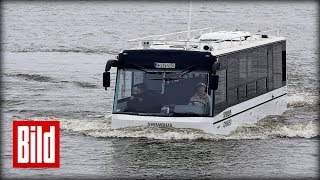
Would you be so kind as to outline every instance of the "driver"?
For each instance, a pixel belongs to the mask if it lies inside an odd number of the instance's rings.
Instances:
[[[133,96],[130,97],[130,100],[136,100],[140,102],[142,102],[144,97],[144,85],[143,84],[139,84],[137,87],[137,94]]]
[[[145,107],[144,106],[144,99],[145,95],[144,86],[143,84],[139,84],[137,87],[137,94],[136,94],[133,96],[131,96],[128,102],[127,106],[127,108],[128,106],[127,111],[137,112],[141,112],[143,111]]]
[[[210,100],[210,96],[205,92],[206,86],[204,83],[198,83],[197,86],[197,91],[195,95],[191,97],[189,104],[189,105],[202,106],[207,106],[209,104]]]

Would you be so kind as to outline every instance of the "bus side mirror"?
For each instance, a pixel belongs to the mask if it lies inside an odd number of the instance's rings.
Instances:
[[[116,60],[110,59],[112,60],[108,60],[105,67],[105,72],[103,74],[103,88],[104,86],[106,91],[108,86],[109,88],[110,86],[110,72],[109,72],[112,66],[113,67],[117,67],[118,65],[118,61]]]
[[[217,90],[218,89],[219,77],[218,75],[211,74],[209,80],[209,89],[212,90]]]
[[[106,90],[108,86],[109,88],[110,86],[110,72],[104,72],[103,75],[103,88],[104,86]]]

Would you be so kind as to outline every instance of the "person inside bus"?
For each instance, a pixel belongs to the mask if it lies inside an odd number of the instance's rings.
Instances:
[[[190,102],[189,100],[189,105],[200,106],[208,106],[210,101],[210,96],[205,92],[206,88],[206,85],[203,83],[198,83],[196,87],[197,87],[197,90],[195,95],[191,97]]]
[[[130,97],[130,100],[135,100],[141,102],[143,101],[144,95],[145,90],[144,92],[144,86],[143,84],[139,84],[137,87],[137,94],[134,94],[136,95]]]
[[[129,100],[127,105],[128,105],[127,111],[133,111],[133,112],[137,111],[141,112],[140,111],[144,109],[143,104],[145,97],[144,86],[143,84],[139,84],[138,86],[137,84],[137,93],[135,95],[131,96]]]

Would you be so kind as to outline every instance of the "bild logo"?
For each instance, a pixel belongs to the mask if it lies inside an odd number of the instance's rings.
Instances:
[[[55,120],[45,120],[41,121],[39,120],[35,121],[15,120],[13,123],[13,168],[60,168],[60,122]]]

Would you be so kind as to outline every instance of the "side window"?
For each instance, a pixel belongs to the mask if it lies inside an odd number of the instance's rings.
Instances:
[[[257,84],[257,90],[256,88],[257,94],[262,94],[266,92],[267,90],[267,86],[268,68],[268,61],[267,56],[268,52],[266,47],[263,47],[258,49],[257,58],[257,72],[258,77]]]
[[[239,83],[239,63],[238,56],[236,55],[231,55],[227,57],[228,64],[227,73],[227,88],[229,89],[238,87]]]
[[[226,71],[225,69],[223,70],[217,71],[217,73],[216,73],[219,77],[219,83],[218,88],[215,92],[215,104],[219,104],[218,103],[226,101]]]
[[[267,60],[268,66],[268,85],[267,87],[268,91],[274,90],[273,89],[274,85],[273,87],[273,50],[272,46],[270,47],[268,47],[268,57],[267,55],[268,61]]]
[[[219,58],[220,65],[220,69],[226,69],[228,65],[227,64],[227,56],[222,56],[217,58]]]
[[[128,71],[120,70],[119,87],[119,91],[120,89],[118,99],[123,99],[131,96],[132,89],[131,91],[132,85],[132,72]]]
[[[238,98],[237,99],[238,89],[236,88],[232,88],[234,89],[228,89],[227,92],[227,100],[229,105],[231,105],[237,102]]]
[[[238,92],[238,99],[240,102],[246,99],[247,97],[247,86],[245,85],[241,85],[240,87],[239,85]]]
[[[258,94],[262,94],[266,92],[267,90],[267,82],[266,78],[262,78],[264,79],[259,79],[257,82],[257,92]]]
[[[248,83],[247,86],[247,96],[248,98],[252,98],[256,96],[256,82],[250,82],[252,83]]]
[[[282,44],[281,42],[282,50],[282,76],[283,86],[286,85],[286,44],[284,41]]]
[[[267,49],[265,48],[259,48],[257,52],[258,52],[257,55],[257,65],[258,79],[265,78],[267,77],[268,64],[267,63]]]
[[[236,103],[238,100],[238,89],[237,89],[239,85],[239,56],[238,54],[234,54],[227,57],[228,62],[227,75],[227,100],[229,105]]]
[[[248,72],[248,82],[252,82],[257,80],[257,51],[255,50],[253,50],[248,53],[248,62],[247,66]]]
[[[281,87],[282,85],[282,48],[281,44],[278,44],[273,46],[273,69],[274,87],[275,89]]]
[[[247,80],[247,53],[245,52],[241,52],[239,56],[239,84],[242,85],[246,84]]]

